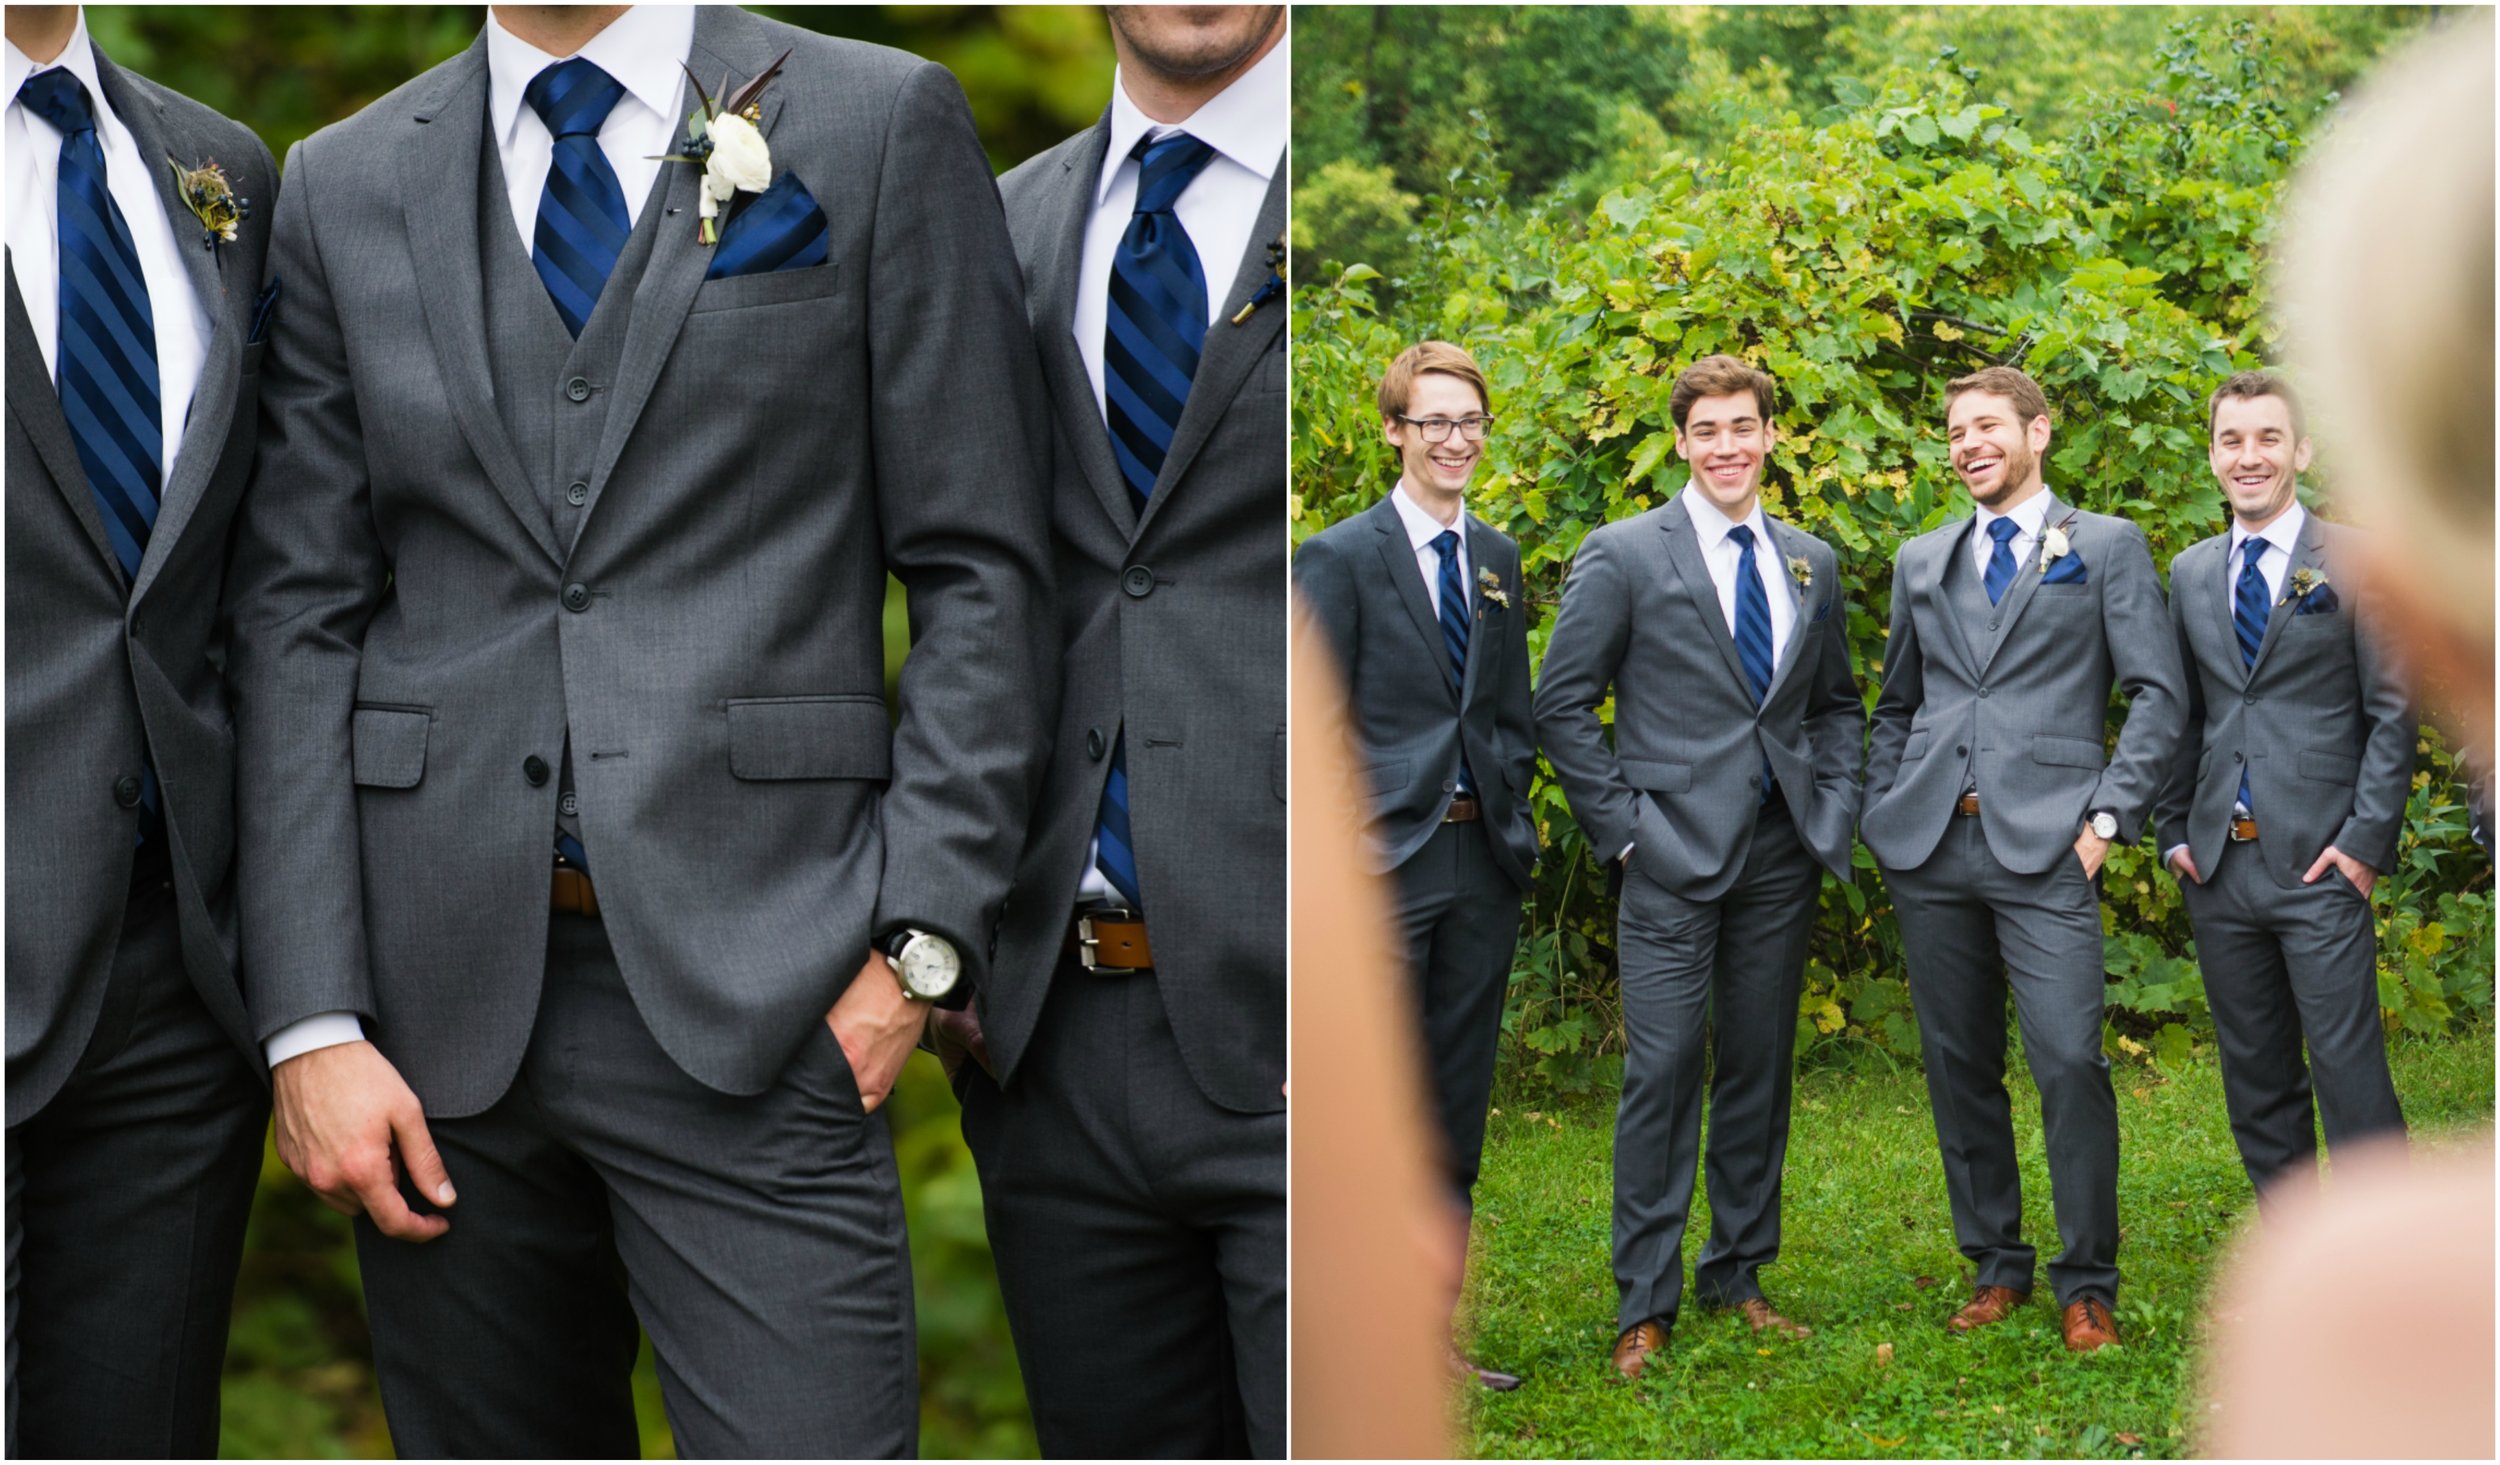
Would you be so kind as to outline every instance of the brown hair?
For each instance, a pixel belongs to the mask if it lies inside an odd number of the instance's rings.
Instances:
[[[1455,377],[1471,385],[1485,411],[1492,411],[1484,376],[1473,357],[1464,349],[1447,342],[1428,340],[1407,348],[1394,359],[1385,372],[1378,389],[1379,415],[1385,420],[1403,417],[1416,375],[1427,372],[1437,372]]]
[[[1676,431],[1683,432],[1692,404],[1704,398],[1750,391],[1755,398],[1763,422],[1769,425],[1775,413],[1775,382],[1770,375],[1731,355],[1715,354],[1697,360],[1678,374],[1671,393],[1671,415]]]
[[[1945,400],[1948,410],[1955,399],[1968,392],[1981,391],[2007,398],[2015,408],[2025,426],[2032,419],[2051,416],[2045,393],[2034,380],[2016,367],[1992,365],[1973,373],[1952,380],[1947,384]]]
[[[2272,396],[2283,401],[2288,410],[2295,440],[2306,437],[2305,420],[2301,403],[2287,381],[2270,371],[2253,370],[2236,373],[2221,383],[2208,398],[2208,434],[2211,439],[2220,402],[2227,398],[2251,399]]]

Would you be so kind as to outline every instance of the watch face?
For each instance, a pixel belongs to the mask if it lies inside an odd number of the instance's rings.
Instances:
[[[2093,831],[2099,838],[2112,839],[2117,831],[2117,822],[2113,815],[2104,812],[2094,815],[2092,822]]]
[[[961,961],[951,943],[938,936],[924,934],[913,939],[904,948],[896,968],[904,986],[915,997],[933,1000],[949,993],[958,981]]]

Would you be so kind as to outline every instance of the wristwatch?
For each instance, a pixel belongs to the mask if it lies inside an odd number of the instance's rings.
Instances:
[[[2118,831],[2118,822],[2114,813],[2107,810],[2096,810],[2090,816],[2088,826],[2093,834],[2105,841],[2113,841]]]
[[[942,1007],[960,1007],[962,1002],[947,1000],[959,991],[962,966],[956,947],[944,937],[913,928],[900,928],[881,937],[876,946],[886,955],[906,996]]]

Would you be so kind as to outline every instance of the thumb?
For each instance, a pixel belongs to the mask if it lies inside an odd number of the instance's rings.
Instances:
[[[412,1103],[393,1117],[392,1126],[402,1163],[418,1191],[438,1206],[449,1207],[456,1202],[456,1194],[420,1110]]]
[[[2332,864],[2332,846],[2327,851],[2322,851],[2303,877],[2303,884],[2315,883]]]

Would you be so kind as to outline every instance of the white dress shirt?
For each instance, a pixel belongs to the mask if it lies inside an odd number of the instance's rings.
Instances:
[[[1402,477],[1390,497],[1412,547],[1435,617],[1440,613],[1440,553],[1433,543],[1441,533],[1455,531],[1459,537],[1456,554],[1457,568],[1462,586],[1472,584],[1463,506],[1455,522],[1444,525],[1414,499]]]
[[[1798,617],[1796,592],[1779,547],[1768,531],[1767,520],[1757,500],[1743,521],[1732,520],[1689,484],[1679,495],[1692,522],[1731,636],[1736,630],[1737,575],[1744,550],[1730,536],[1739,521],[1751,528],[1755,543],[1756,578],[1763,582],[1770,620],[1772,665],[1777,667]]]
[[[2007,513],[2001,514],[1982,506],[1977,506],[1970,534],[1970,554],[1984,586],[1987,564],[1994,554],[1995,544],[1989,533],[1989,526],[1999,518],[2011,518],[2018,527],[2008,546],[2018,573],[2028,560],[2039,542],[2051,496],[2045,487]]]
[[[2296,500],[2255,536],[2269,547],[2259,552],[2259,571],[2265,583],[2270,617],[2282,596],[2284,584],[2305,523],[2306,510]],[[2230,534],[2224,577],[2225,605],[2236,624],[2238,581],[2244,569],[2244,548],[2252,536],[2235,517]],[[2165,865],[2188,844],[2180,843],[2162,851]],[[2233,804],[2234,817],[2246,817],[2250,810],[2235,796]],[[2196,675],[2196,668],[2190,665],[2189,675]],[[2202,871],[2209,879],[2212,872]]]
[[[617,177],[632,227],[654,189],[663,165],[658,156],[675,150],[682,118],[675,115],[684,79],[679,65],[690,57],[696,15],[692,5],[635,5],[573,53],[596,64],[625,89],[598,132],[600,149]],[[541,116],[526,103],[526,88],[541,71],[568,58],[551,55],[508,32],[490,8],[485,28],[489,79],[488,124],[496,144],[515,226],[525,252],[533,251],[537,216],[552,158],[553,138]],[[308,1017],[279,1030],[264,1042],[270,1066],[315,1049],[362,1039],[361,1023],[353,1012],[331,1012]]]
[[[1282,163],[1291,102],[1287,45],[1281,44],[1180,124],[1157,124],[1134,105],[1117,70],[1110,107],[1108,146],[1084,240],[1072,328],[1100,412],[1106,412],[1103,361],[1109,277],[1116,249],[1133,213],[1141,166],[1129,155],[1140,137],[1185,130],[1216,152],[1180,196],[1174,210],[1198,257],[1205,278],[1210,330],[1216,328],[1274,172]],[[1077,894],[1078,907],[1124,903],[1098,865],[1096,843],[1090,840]]]
[[[118,117],[101,86],[81,8],[71,38],[54,62],[39,66],[12,43],[5,46],[5,73],[6,239],[16,283],[46,367],[57,378],[59,295],[56,205],[61,133],[17,98],[28,77],[55,67],[68,70],[83,83],[94,108],[109,192],[130,230],[147,292],[155,330],[162,439],[160,490],[174,478],[184,426],[212,332],[210,313],[199,299],[178,251],[204,248],[204,230],[186,211],[177,226],[158,187],[166,162],[142,155],[131,133]],[[271,181],[239,176],[228,166],[240,194],[272,198]],[[208,160],[184,158],[188,167]]]

